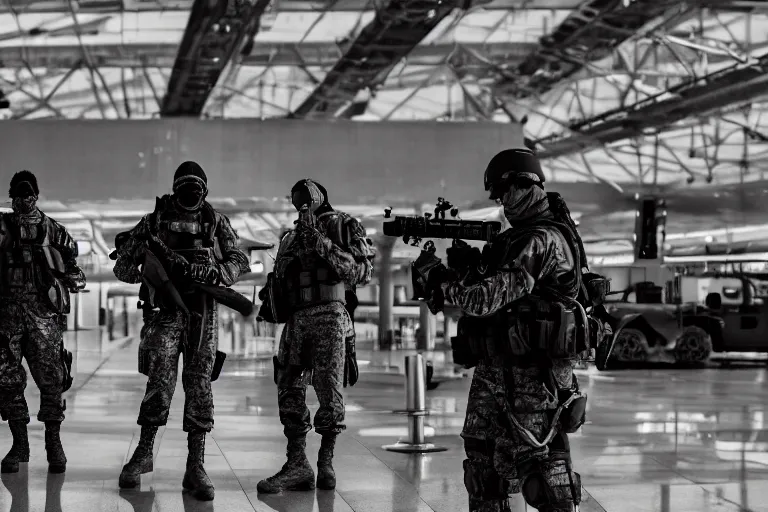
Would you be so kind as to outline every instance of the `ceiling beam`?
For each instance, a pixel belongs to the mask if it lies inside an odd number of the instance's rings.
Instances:
[[[332,67],[344,54],[344,49],[333,42],[306,42],[298,44],[256,42],[248,55],[243,55],[240,66],[283,66]],[[160,43],[108,45],[94,43],[84,45],[95,67],[128,67],[172,68],[180,46],[176,44]],[[59,46],[47,45],[29,45],[0,46],[0,68],[23,69],[28,66],[32,68],[57,68],[68,70],[82,59],[83,48],[76,44]],[[468,43],[461,46],[483,54],[494,60],[501,59],[518,62],[530,52],[536,43],[494,43],[489,45]],[[417,45],[406,57],[408,64],[416,66],[433,66],[442,65],[446,57],[456,46],[452,43]]]
[[[258,31],[261,16],[272,0],[219,0],[214,5],[208,0],[195,0],[173,67],[166,94],[161,105],[160,115],[166,117],[199,117],[214,87],[235,52],[242,48],[244,41],[253,39]]]
[[[365,26],[321,82],[289,117],[296,118],[326,119],[340,117],[351,118],[357,110],[348,108],[359,92],[366,89],[374,91],[378,85],[383,84],[395,65],[403,59],[443,20],[458,6],[456,1],[443,2],[438,0],[391,0],[379,10],[373,20]],[[443,58],[447,59],[451,53],[446,53]]]
[[[665,15],[680,19],[676,15],[692,9],[684,2],[673,4],[667,0],[636,0],[631,2],[596,0],[586,0],[549,34],[541,38],[538,48],[514,69],[510,69],[494,86],[495,94],[500,97],[507,96],[522,98],[544,94],[560,82],[575,74],[590,63],[601,60],[612,53],[618,46],[631,37],[650,22]]]
[[[190,11],[194,0],[79,0],[77,4],[79,13],[100,12],[147,12]],[[276,0],[274,9],[278,12],[362,12],[370,9],[371,0]],[[580,4],[582,0],[495,0],[484,6],[485,10],[549,10],[572,9]],[[69,0],[6,0],[0,4],[0,13],[14,12],[19,13],[70,13]]]
[[[756,98],[768,96],[768,54],[747,65],[739,64],[700,78],[695,78],[663,92],[660,97],[652,97],[632,105],[571,124],[571,133],[565,136],[558,134],[535,141],[545,149],[539,152],[540,158],[552,158],[586,151],[615,142],[647,134],[659,133],[667,129],[674,128],[674,124],[687,118],[694,117],[704,120],[726,107],[748,104]]]

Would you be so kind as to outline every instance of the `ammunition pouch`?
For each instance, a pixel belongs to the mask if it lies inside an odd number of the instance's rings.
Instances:
[[[454,364],[462,365],[466,370],[475,367],[481,359],[485,359],[485,355],[487,351],[481,349],[485,347],[479,346],[479,338],[483,338],[481,343],[485,344],[486,340],[481,334],[479,337],[472,327],[478,327],[483,328],[475,317],[462,316],[458,321],[457,326],[457,335],[451,338],[451,344],[453,360]]]
[[[73,360],[73,354],[62,346],[61,351],[61,359],[64,371],[64,376],[62,392],[68,391],[71,387],[73,383],[73,377],[71,372]]]
[[[227,356],[227,354],[218,350],[217,349],[215,359],[211,376],[211,382],[216,381],[220,375],[224,363]]]
[[[582,298],[582,304],[585,304],[589,306],[597,306],[604,303],[607,295],[611,291],[610,284],[611,279],[592,272],[589,272],[582,275],[583,293],[587,296]]]
[[[574,433],[586,423],[586,417],[587,395],[582,393],[577,389],[573,389],[557,390],[558,401],[563,407],[558,421],[560,426],[560,430],[568,434]]]
[[[587,317],[583,309],[574,301],[573,309],[569,309],[561,302],[545,300],[531,296],[524,299],[519,300],[490,317],[475,317],[465,316],[459,319],[456,336],[451,339],[454,362],[468,368],[475,366],[478,361],[499,359],[503,360],[533,358],[541,356],[552,359],[567,359],[575,357],[589,348]]]
[[[70,294],[68,289],[64,285],[61,280],[52,275],[51,276],[51,284],[45,296],[48,300],[48,305],[57,313],[61,315],[66,315],[70,313]]]
[[[310,271],[301,271],[296,278],[286,280],[289,305],[294,310],[309,306],[326,303],[335,302],[345,303],[346,289],[343,282],[339,280],[333,271],[321,267]]]

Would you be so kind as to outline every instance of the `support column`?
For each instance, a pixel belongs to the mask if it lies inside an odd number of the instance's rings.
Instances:
[[[378,270],[379,292],[379,320],[378,347],[373,347],[382,350],[391,350],[394,342],[393,318],[394,288],[392,269],[392,254],[395,242],[395,239],[388,237],[383,237],[378,241],[379,261]]]
[[[421,302],[419,314],[420,331],[416,341],[417,343],[417,350],[430,350],[434,348],[432,322],[434,321],[432,315],[425,302]]]

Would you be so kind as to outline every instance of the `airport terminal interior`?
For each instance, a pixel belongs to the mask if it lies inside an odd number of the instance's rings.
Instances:
[[[581,393],[587,394],[586,422],[569,436],[573,468],[581,477],[581,512],[768,512],[768,164],[768,0],[5,0],[0,6],[0,188],[22,169],[34,172],[39,188],[37,207],[71,233],[87,283],[60,318],[73,363],[60,439],[68,460],[64,474],[48,471],[46,424],[35,419],[43,398],[28,369],[29,461],[1,474],[0,512],[180,511],[258,512],[460,512],[470,510],[462,433],[475,369],[454,361],[462,309],[452,305],[433,315],[419,290],[419,269],[411,264],[430,246],[444,261],[452,236],[440,236],[446,224],[480,226],[466,242],[479,249],[514,226],[489,196],[483,177],[491,157],[508,148],[529,148],[542,164],[545,190],[561,193],[582,239],[589,270],[611,280],[600,306],[613,330],[573,359]],[[119,245],[117,235],[131,229],[171,191],[179,164],[196,161],[207,174],[208,204],[229,219],[250,268],[231,287],[256,311],[248,316],[218,303],[218,350],[227,355],[213,388],[215,426],[204,442],[205,469],[216,490],[213,501],[200,501],[182,486],[188,449],[182,380],[180,374],[167,423],[157,430],[152,468],[134,489],[118,486],[121,471],[142,439],[137,419],[148,381],[138,368],[143,321],[138,285],[118,281],[110,255]],[[355,290],[358,305],[353,314],[359,381],[343,389],[346,428],[335,443],[336,488],[264,494],[256,486],[279,470],[287,458],[274,367],[286,323],[269,323],[260,312],[281,241],[299,218],[291,197],[293,184],[306,177],[324,185],[331,205],[359,222],[374,251],[372,280]],[[508,494],[510,512],[536,511],[520,492]],[[312,429],[305,452],[314,467],[322,437]],[[9,421],[0,424],[2,454],[15,443]],[[313,417],[321,404],[311,388],[306,400]],[[0,205],[4,216],[18,206],[4,195]],[[402,231],[405,225],[438,226],[433,231]],[[2,296],[6,296],[6,268],[0,265]]]

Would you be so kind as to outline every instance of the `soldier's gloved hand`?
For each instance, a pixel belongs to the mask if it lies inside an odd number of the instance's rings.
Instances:
[[[446,250],[448,268],[453,269],[463,274],[467,270],[480,264],[482,256],[479,249],[471,246],[462,240],[454,240],[451,247]]]
[[[215,285],[219,283],[221,278],[219,270],[214,265],[200,264],[191,264],[189,271],[190,278],[194,281],[199,283]]]

